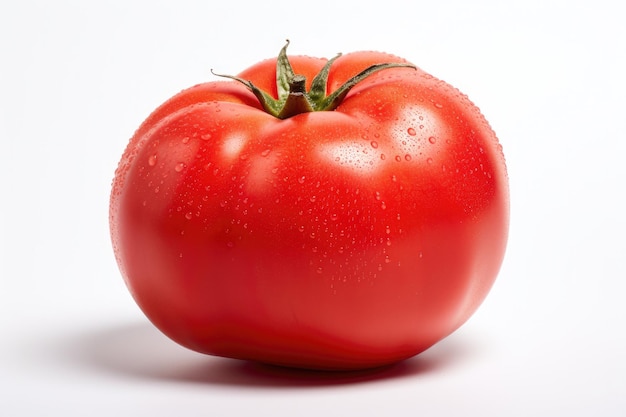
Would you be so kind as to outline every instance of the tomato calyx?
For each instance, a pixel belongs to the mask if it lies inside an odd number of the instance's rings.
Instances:
[[[334,61],[342,55],[340,53],[328,60],[318,74],[313,78],[310,90],[306,92],[306,77],[295,73],[289,61],[286,51],[289,43],[289,39],[281,50],[277,59],[276,72],[276,79],[278,94],[278,100],[266,92],[258,88],[251,82],[236,76],[217,74],[211,70],[214,75],[231,79],[244,84],[256,97],[266,112],[280,119],[285,119],[303,113],[318,111],[331,111],[337,108],[352,88],[367,77],[379,71],[390,68],[405,67],[416,69],[414,65],[407,63],[385,63],[375,64],[370,66],[348,80],[331,94],[327,95],[327,85],[330,69]]]

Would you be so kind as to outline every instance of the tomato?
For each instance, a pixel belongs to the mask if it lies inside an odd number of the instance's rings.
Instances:
[[[400,58],[379,52],[354,52],[330,60],[286,55],[286,45],[278,57],[256,64],[235,77],[200,84],[180,92],[156,109],[133,135],[115,173],[110,204],[110,229],[117,262],[131,295],[151,322],[174,341],[200,353],[294,367],[336,370],[361,369],[389,364],[417,355],[454,331],[475,312],[493,285],[505,254],[509,217],[509,189],[504,157],[496,136],[476,106],[460,92]]]

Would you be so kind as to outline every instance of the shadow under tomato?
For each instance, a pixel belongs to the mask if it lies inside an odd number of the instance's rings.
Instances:
[[[438,371],[460,361],[474,350],[470,346],[461,344],[457,339],[448,339],[415,357],[387,367],[360,371],[340,372],[329,372],[294,369],[198,354],[175,344],[148,323],[143,323],[110,328],[79,335],[64,343],[64,347],[60,351],[69,365],[121,376],[164,381],[250,387],[310,387],[360,383],[417,376]]]

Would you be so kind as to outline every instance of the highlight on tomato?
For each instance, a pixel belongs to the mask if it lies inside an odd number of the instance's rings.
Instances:
[[[354,52],[328,59],[287,55],[287,43],[276,58],[259,62],[235,76],[225,76],[187,89],[173,96],[149,115],[130,140],[115,173],[110,202],[110,229],[116,260],[129,291],[149,320],[168,337],[191,350],[213,355],[309,369],[342,370],[373,368],[397,362],[421,353],[456,330],[476,311],[495,281],[505,253],[509,220],[509,190],[505,161],[498,139],[477,107],[463,93],[399,57],[379,52]]]

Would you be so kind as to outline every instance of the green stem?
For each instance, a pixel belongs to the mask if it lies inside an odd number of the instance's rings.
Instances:
[[[303,113],[315,111],[310,102],[306,90],[306,78],[301,75],[294,75],[289,81],[289,90],[285,101],[279,113],[276,117],[284,119]]]
[[[251,82],[235,76],[217,74],[210,70],[214,75],[235,80],[245,85],[257,98],[265,111],[280,119],[285,119],[302,113],[318,111],[331,111],[337,108],[352,88],[367,77],[379,71],[390,68],[405,67],[416,69],[414,65],[406,63],[384,63],[372,65],[350,79],[329,95],[326,94],[329,73],[332,64],[341,54],[329,60],[315,77],[312,82],[310,91],[306,92],[306,77],[294,73],[287,56],[286,51],[289,41],[287,41],[286,45],[282,48],[277,59],[276,72],[276,79],[278,95],[278,99],[274,99],[271,95],[258,88]]]

